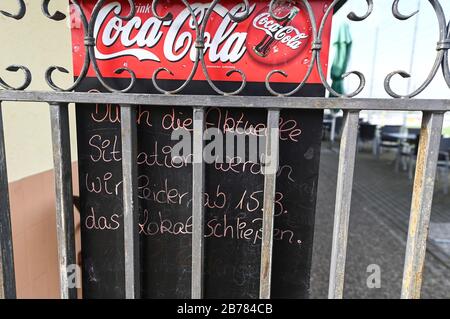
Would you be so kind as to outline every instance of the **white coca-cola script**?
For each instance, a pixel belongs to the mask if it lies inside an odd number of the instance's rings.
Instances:
[[[162,27],[168,27],[164,40],[163,51],[165,59],[171,62],[177,62],[189,55],[192,61],[196,60],[197,50],[194,44],[196,39],[195,32],[195,24],[188,8],[183,10],[170,21],[162,21],[155,17],[150,17],[144,21],[138,15],[128,21],[124,21],[117,17],[122,11],[122,5],[118,2],[111,2],[100,11],[94,27],[94,37],[101,42],[101,47],[110,47],[119,42],[121,48],[125,49],[111,53],[101,52],[97,44],[95,51],[98,60],[107,60],[125,56],[133,56],[142,61],[147,60],[160,62],[162,58],[150,49],[155,47],[163,38]],[[241,3],[229,10],[219,4],[214,8],[214,13],[220,16],[222,20],[216,31],[213,35],[205,31],[205,54],[208,60],[213,63],[219,61],[223,63],[228,62],[234,63],[240,60],[246,51],[247,32],[234,32],[238,24],[231,20],[229,13],[238,16],[245,11],[245,5]],[[209,7],[209,3],[196,3],[191,5],[200,25]],[[251,5],[250,13],[254,11],[256,5]]]
[[[308,35],[299,31],[299,30],[294,27],[289,25],[285,26],[281,25],[271,18],[271,14],[267,12],[259,15],[253,20],[253,26],[258,29],[264,31],[267,35],[284,44],[288,47],[294,50],[299,49],[300,45],[302,44],[302,40],[308,38]]]

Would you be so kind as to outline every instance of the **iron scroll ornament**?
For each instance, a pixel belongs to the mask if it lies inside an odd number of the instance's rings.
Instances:
[[[30,71],[26,66],[14,64],[7,67],[5,71],[13,72],[22,71],[24,74],[24,79],[22,84],[18,86],[12,86],[10,85],[0,77],[0,87],[1,87],[7,90],[24,90],[30,86],[32,79],[32,75]],[[18,13],[12,14],[3,10],[0,10],[0,14],[4,15],[5,17],[10,18],[17,20],[21,19],[25,16],[26,12],[26,6],[24,0],[17,0],[19,8]]]
[[[72,91],[77,88],[81,81],[85,78],[91,64],[97,77],[97,78],[104,88],[111,92],[119,92],[124,93],[128,92],[134,87],[136,80],[135,73],[127,67],[118,68],[114,72],[117,74],[121,74],[124,72],[128,72],[130,76],[130,83],[125,89],[118,89],[114,88],[107,83],[98,65],[95,51],[96,41],[94,34],[95,23],[101,8],[105,5],[105,0],[98,0],[94,7],[90,21],[89,22],[82,8],[77,0],[70,0],[70,3],[74,5],[80,15],[85,35],[84,42],[85,55],[82,69],[79,76],[72,86],[66,89],[64,89],[56,85],[52,78],[53,71],[57,71],[65,73],[69,73],[68,70],[60,66],[52,66],[47,69],[45,76],[46,81],[53,90],[60,91]],[[42,10],[45,16],[56,21],[60,21],[66,18],[65,14],[58,11],[51,15],[48,7],[51,0],[43,0],[42,5]],[[128,0],[129,8],[129,13],[124,16],[120,15],[120,12],[114,12],[115,16],[123,20],[130,20],[135,16],[136,8],[133,0]]]
[[[0,10],[0,13],[5,16],[11,18],[18,20],[22,19],[25,16],[26,12],[26,6],[24,0],[16,0],[17,3],[19,7],[19,9],[17,13],[13,14],[10,13],[2,10]]]
[[[358,87],[355,91],[348,94],[341,94],[332,89],[332,88],[327,82],[322,66],[320,54],[322,49],[322,42],[323,32],[325,28],[325,24],[330,15],[334,10],[335,7],[341,0],[334,0],[326,10],[318,29],[317,28],[315,15],[308,0],[301,0],[302,3],[306,9],[310,20],[313,36],[313,40],[311,44],[311,48],[312,54],[306,74],[298,86],[291,91],[286,93],[277,92],[271,87],[270,82],[271,77],[275,74],[280,74],[285,77],[289,76],[286,71],[280,70],[272,70],[267,76],[265,82],[267,90],[273,95],[280,96],[290,96],[298,92],[306,83],[312,73],[315,64],[317,66],[317,70],[321,81],[324,86],[333,96],[345,98],[350,98],[356,96],[364,89],[366,81],[364,75],[358,71],[351,71],[344,74],[343,77],[344,78],[352,74],[356,75],[359,79],[359,83]],[[373,0],[366,0],[368,7],[367,11],[364,15],[360,16],[353,12],[350,12],[347,17],[353,21],[362,21],[369,17],[373,10]],[[286,19],[288,15],[278,17],[273,9],[280,0],[272,0],[269,5],[269,12],[274,19],[278,21]]]
[[[447,25],[444,11],[438,0],[427,0],[432,6],[435,12],[439,26],[439,38],[436,49],[437,50],[435,61],[425,81],[414,91],[405,95],[397,94],[391,87],[391,80],[395,75],[399,75],[403,78],[410,78],[411,76],[408,72],[401,70],[394,71],[388,74],[385,79],[384,84],[385,91],[393,98],[412,98],[423,92],[428,87],[435,77],[441,66],[443,70],[444,76],[449,87],[450,79],[447,75],[449,74],[448,70],[447,55],[450,47],[447,29]],[[392,12],[395,18],[402,20],[407,20],[415,15],[420,11],[416,11],[408,15],[401,14],[398,8],[400,0],[394,0],[392,7]]]
[[[441,44],[441,48],[445,51],[443,59],[442,64],[443,75],[446,82],[450,89],[450,72],[449,68],[448,51],[450,48],[450,21],[447,27],[447,34],[446,38]]]
[[[224,92],[214,84],[208,72],[204,58],[205,40],[205,35],[207,24],[212,13],[216,7],[220,0],[214,0],[207,9],[203,10],[197,7],[195,8],[185,0],[181,1],[188,9],[191,16],[192,26],[194,27],[196,34],[195,44],[196,52],[195,60],[190,74],[181,86],[175,90],[169,91],[162,89],[157,82],[157,77],[159,73],[164,72],[174,75],[172,71],[164,67],[158,68],[153,74],[152,81],[156,89],[160,92],[166,94],[175,94],[183,90],[193,78],[197,70],[200,64],[207,82],[216,93],[222,95],[238,95],[245,87],[247,82],[246,77],[242,70],[232,70],[227,72],[225,76],[229,76],[234,73],[239,73],[243,79],[240,86],[237,90],[230,92]],[[233,22],[240,23],[249,17],[250,13],[250,5],[248,0],[244,0],[241,6],[243,13],[237,14],[228,13],[228,15]],[[157,6],[160,0],[154,0],[152,4],[152,9],[153,15],[162,21],[168,21],[173,18],[173,14],[169,12],[162,16],[157,13]],[[200,14],[200,18],[196,17]]]

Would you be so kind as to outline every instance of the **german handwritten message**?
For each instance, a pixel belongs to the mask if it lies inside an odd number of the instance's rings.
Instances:
[[[205,146],[206,182],[203,200],[205,209],[205,267],[206,295],[213,297],[243,297],[254,298],[258,297],[264,182],[264,159],[267,111],[258,109],[246,110],[211,108],[206,111]],[[143,296],[186,298],[190,296],[192,218],[192,142],[189,138],[193,131],[192,109],[180,107],[154,107],[136,106],[138,134],[138,153],[136,159],[138,174],[139,222],[135,227],[140,234],[143,289]],[[91,105],[78,107],[78,122],[83,243],[86,291],[94,295],[119,296],[123,293],[123,219],[120,120],[120,107],[116,105]],[[320,142],[320,113],[313,111],[283,111],[279,122],[280,150],[280,164],[277,170],[277,186],[275,199],[274,256],[273,278],[280,281],[279,293],[293,297],[303,297],[309,284],[299,280],[301,274],[308,270],[310,260]],[[115,284],[105,290],[103,280],[112,280]],[[179,149],[183,142],[185,146],[181,153]]]

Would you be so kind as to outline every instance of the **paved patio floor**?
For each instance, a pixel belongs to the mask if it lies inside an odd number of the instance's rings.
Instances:
[[[408,178],[407,172],[395,172],[392,162],[394,154],[386,152],[378,160],[368,151],[361,151],[357,156],[351,212],[345,283],[344,298],[399,298],[400,294],[408,226],[412,183]],[[316,225],[311,284],[311,298],[327,298],[332,235],[338,159],[338,152],[323,146],[318,191],[318,199],[316,215]],[[430,234],[423,280],[422,298],[450,298],[450,195],[443,195],[442,184],[438,182],[435,191],[431,219]],[[373,264],[378,265],[381,271],[381,287],[369,289],[367,285],[368,266]]]

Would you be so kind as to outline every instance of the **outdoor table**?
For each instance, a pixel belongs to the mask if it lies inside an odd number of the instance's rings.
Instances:
[[[396,159],[392,162],[396,164],[396,172],[398,169],[398,160],[399,162],[401,155],[402,157],[402,152],[404,144],[403,143],[405,142],[410,145],[415,144],[418,134],[408,133],[384,133],[383,136],[398,140],[399,142],[397,150],[397,154]]]
[[[416,140],[417,136],[417,134],[407,133],[385,133],[382,135],[388,137],[402,141],[413,142]]]

